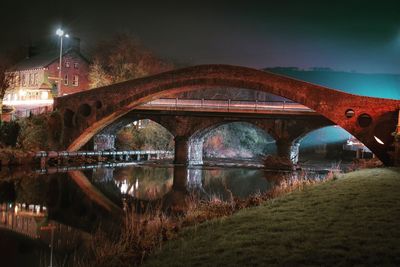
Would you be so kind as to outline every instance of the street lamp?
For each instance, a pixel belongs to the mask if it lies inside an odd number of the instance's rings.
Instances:
[[[57,29],[56,33],[60,38],[60,50],[59,65],[58,82],[58,95],[60,95],[61,91],[61,81],[62,63],[62,57],[63,41],[63,37],[69,38],[68,37],[70,36],[67,34],[65,34],[63,30],[59,28],[60,29]]]

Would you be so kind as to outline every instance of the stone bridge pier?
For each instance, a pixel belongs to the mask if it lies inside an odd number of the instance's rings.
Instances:
[[[316,129],[333,124],[327,119],[318,115],[306,116],[302,115],[282,116],[260,116],[237,114],[230,114],[226,116],[223,114],[219,116],[203,114],[173,113],[141,112],[133,110],[125,116],[114,123],[105,129],[100,133],[100,137],[107,140],[105,137],[115,136],[116,132],[123,127],[128,124],[138,120],[149,119],[163,126],[171,133],[174,138],[175,144],[175,150],[174,163],[180,165],[201,165],[203,162],[203,145],[205,140],[209,137],[213,130],[222,125],[234,122],[246,122],[264,131],[276,141],[277,154],[290,160],[297,164],[299,148],[299,141],[305,134]]]
[[[174,160],[174,164],[187,164],[188,162],[188,150],[190,146],[189,143],[189,137],[187,136],[175,136],[174,140],[175,142],[174,152],[175,152]]]
[[[300,144],[297,140],[279,139],[276,142],[277,152],[277,156],[289,159],[292,163],[297,164],[299,157],[299,148]]]

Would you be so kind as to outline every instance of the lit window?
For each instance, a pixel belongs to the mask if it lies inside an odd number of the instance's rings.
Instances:
[[[74,68],[77,69],[78,69],[79,63],[75,62],[74,64]]]
[[[45,91],[41,93],[41,99],[45,100],[48,99],[49,94],[47,93],[49,92]]]
[[[15,77],[15,87],[18,87],[20,84],[20,76],[17,74]]]
[[[34,76],[34,85],[38,85],[38,73],[35,73]]]
[[[79,76],[78,75],[74,75],[72,85],[74,86],[78,86],[79,84]]]
[[[29,76],[29,84],[30,86],[34,84],[34,77],[33,73],[30,73]]]
[[[65,61],[65,67],[68,68],[70,67],[70,62],[69,61]]]
[[[64,79],[64,85],[68,85],[68,74],[65,74]]]
[[[5,74],[6,76],[7,81],[8,79],[8,86],[11,88],[15,88],[15,77],[11,74]]]
[[[22,86],[26,86],[26,78],[25,74],[22,74],[21,80],[21,84]]]

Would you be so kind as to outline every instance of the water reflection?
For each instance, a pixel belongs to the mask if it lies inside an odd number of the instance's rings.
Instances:
[[[295,179],[300,174],[295,172],[272,172],[254,168],[190,167],[166,165],[149,166],[128,164],[124,167],[107,167],[95,166],[92,170],[84,166],[83,171],[76,170],[67,172],[47,173],[30,171],[2,170],[0,174],[0,225],[9,229],[46,242],[50,243],[50,230],[55,232],[55,241],[60,249],[78,247],[86,239],[85,235],[95,230],[101,225],[105,229],[113,229],[115,225],[120,225],[124,208],[135,206],[138,212],[144,211],[150,206],[157,205],[167,211],[184,212],[186,208],[186,196],[194,195],[207,200],[217,198],[228,201],[232,198],[245,198],[251,195],[270,191],[283,180]],[[325,174],[308,173],[308,177],[322,179]]]
[[[113,169],[108,169],[107,173],[108,175],[112,174],[111,180],[112,178],[122,194],[126,194],[138,199],[149,200],[160,199],[171,190],[173,182],[173,168],[146,167],[130,166],[126,166],[128,167]],[[97,181],[103,180],[103,169],[93,170],[93,179]]]
[[[86,238],[87,233],[92,231],[101,225],[109,226],[119,221],[118,217],[114,216],[111,221],[110,212],[103,207],[99,201],[93,201],[87,189],[87,185],[77,183],[66,173],[61,173],[45,175],[41,175],[34,172],[14,170],[12,176],[4,177],[4,171],[10,171],[3,169],[0,174],[3,178],[0,181],[0,226],[7,229],[35,239],[39,239],[46,243],[50,243],[51,239],[51,231],[55,232],[55,247],[64,250],[80,245],[82,240]]]
[[[98,186],[103,183],[107,185],[111,180],[120,191],[116,194],[120,196],[124,195],[134,199],[151,201],[163,198],[172,191],[182,191],[188,194],[193,193],[204,198],[217,197],[223,200],[227,200],[232,197],[243,198],[259,193],[267,192],[275,186],[283,179],[288,179],[295,178],[300,174],[295,172],[279,172],[267,171],[257,168],[227,168],[215,167],[211,168],[197,167],[171,166],[158,167],[139,165],[135,165],[122,168],[112,169],[95,169],[92,174],[92,179]],[[307,176],[317,179],[323,178],[324,174],[314,173],[310,172]]]

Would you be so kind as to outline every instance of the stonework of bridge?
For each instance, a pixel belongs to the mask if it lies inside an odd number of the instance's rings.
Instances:
[[[203,145],[206,138],[212,130],[221,125],[234,122],[246,122],[262,130],[276,141],[277,154],[282,157],[290,158],[295,163],[297,163],[300,141],[306,134],[314,130],[325,126],[332,125],[332,122],[317,113],[299,113],[295,114],[271,113],[266,114],[250,113],[234,113],[181,111],[167,110],[138,110],[134,109],[102,130],[100,135],[96,136],[100,139],[106,139],[108,144],[112,144],[116,133],[125,126],[135,121],[148,119],[159,124],[169,131],[174,138],[175,144],[175,157],[174,162],[177,164],[202,164],[203,154]],[[102,149],[114,149],[105,145]],[[96,144],[96,138],[93,139],[94,144],[89,144],[89,146]]]
[[[122,118],[137,106],[162,97],[170,97],[179,93],[213,87],[242,88],[257,90],[283,97],[310,108],[334,124],[338,125],[346,130],[362,142],[383,162],[387,165],[392,165],[394,161],[394,138],[392,134],[396,130],[397,120],[397,115],[400,105],[400,100],[374,98],[354,95],[267,72],[244,67],[224,65],[202,65],[175,70],[143,78],[128,81],[61,97],[55,99],[54,107],[62,114],[64,122],[64,145],[69,151],[77,150],[85,144],[95,135],[111,124]],[[174,137],[177,144],[176,158],[181,158],[179,143],[184,147],[184,143],[189,144],[176,133]],[[278,126],[274,128],[285,127],[282,122],[273,122]],[[179,121],[175,121],[175,127],[179,126]],[[180,116],[177,120],[186,120]],[[198,124],[205,123],[198,120]],[[194,127],[194,123],[188,127]],[[188,151],[182,154],[188,155]]]

